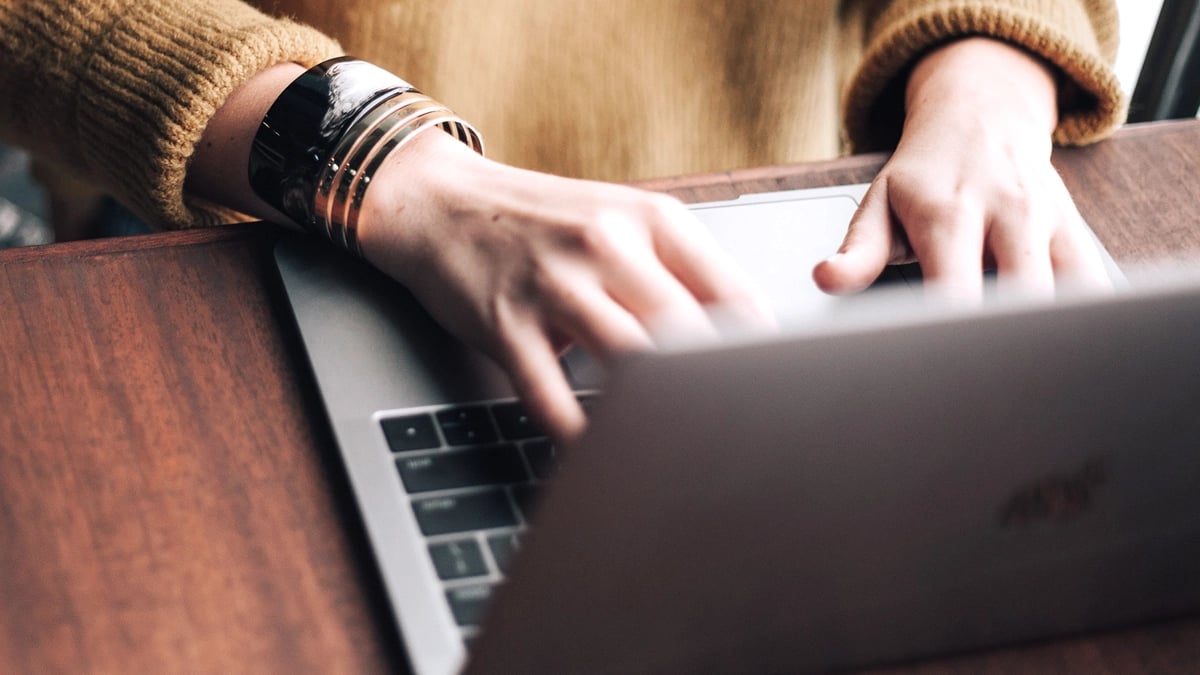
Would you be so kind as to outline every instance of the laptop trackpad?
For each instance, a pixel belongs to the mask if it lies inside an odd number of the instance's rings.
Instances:
[[[821,292],[812,279],[812,269],[821,261],[836,252],[841,244],[865,186],[849,186],[815,193],[811,190],[746,196],[732,201],[697,205],[692,209],[721,245],[748,274],[764,293],[777,316],[784,322],[797,315],[807,315],[830,307],[837,299]]]

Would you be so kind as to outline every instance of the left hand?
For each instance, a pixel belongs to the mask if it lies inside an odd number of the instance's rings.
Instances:
[[[839,251],[814,269],[814,279],[823,290],[833,293],[855,292],[870,285],[887,264],[920,260],[924,280],[932,290],[953,301],[975,303],[982,297],[983,267],[995,266],[1001,287],[1041,296],[1053,296],[1057,277],[1090,286],[1109,286],[1103,263],[1062,180],[1050,163],[1051,135],[1057,123],[1056,82],[1048,66],[1021,50],[990,38],[967,38],[940,48],[920,61],[907,82],[904,130],[896,150],[868,190]]]

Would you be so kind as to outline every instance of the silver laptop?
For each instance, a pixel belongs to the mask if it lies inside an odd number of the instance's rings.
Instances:
[[[1187,339],[1200,329],[1200,290],[1162,291],[1059,306],[997,310],[981,316],[898,316],[874,327],[837,320],[812,322],[837,303],[811,285],[811,266],[838,246],[865,186],[765,194],[695,207],[696,213],[766,290],[783,317],[803,317],[809,327],[776,338],[634,359],[593,397],[597,381],[585,358],[565,364],[594,418],[589,435],[567,460],[532,427],[499,369],[447,337],[401,289],[367,267],[294,238],[280,243],[277,259],[413,669],[418,673],[497,672],[740,670],[798,671],[878,663],[1176,613],[1200,604],[1200,580],[1187,563],[1200,551],[1200,452],[1191,401],[1200,400],[1200,356]]]

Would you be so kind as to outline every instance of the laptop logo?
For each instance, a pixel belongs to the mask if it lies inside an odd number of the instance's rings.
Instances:
[[[1093,502],[1096,490],[1107,481],[1107,463],[1102,459],[1091,459],[1074,472],[1049,474],[1017,489],[1005,502],[999,512],[1000,525],[1007,528],[1021,528],[1044,522],[1057,523],[1070,520],[1086,512]]]

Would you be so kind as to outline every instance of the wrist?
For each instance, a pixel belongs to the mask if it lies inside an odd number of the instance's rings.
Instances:
[[[392,272],[400,278],[411,266],[413,256],[435,245],[436,229],[448,227],[468,203],[482,207],[478,201],[463,196],[474,182],[471,173],[477,164],[494,164],[447,134],[426,132],[388,156],[372,179],[373,189],[366,192],[362,202],[357,233],[362,256],[377,267],[391,267],[388,262],[400,262]]]
[[[255,75],[236,89],[214,114],[205,129],[189,164],[185,185],[189,193],[210,202],[255,217],[286,223],[285,216],[258,197],[250,187],[243,168],[262,119],[277,98],[306,69],[297,63],[284,62],[270,67]]]
[[[516,170],[483,157],[448,134],[435,132],[421,135],[389,156],[379,169],[363,201],[358,226],[358,236],[362,257],[410,288],[420,285],[428,265],[446,250],[446,240],[460,236],[464,224],[482,222],[505,209],[493,199],[507,194],[504,177]]]
[[[393,153],[420,136],[440,130],[480,153],[483,146],[475,130],[449,110],[399,78],[371,64],[348,57],[338,57],[309,68],[284,89],[265,114],[254,137],[249,155],[248,184],[259,198],[303,228],[357,254],[361,254],[357,233],[362,205],[376,174]]]
[[[1002,116],[1031,130],[1052,134],[1058,122],[1057,85],[1055,73],[1050,66],[1029,52],[995,39],[984,37],[971,37],[955,41],[933,51],[919,61],[910,75],[906,89],[906,127],[912,118],[943,114],[947,110],[969,108],[973,114],[994,117]]]

